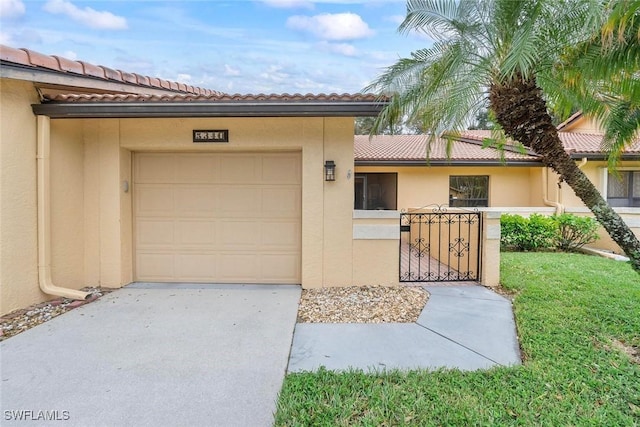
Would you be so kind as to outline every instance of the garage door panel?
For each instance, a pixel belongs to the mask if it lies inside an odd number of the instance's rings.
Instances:
[[[200,247],[209,248],[215,245],[216,239],[216,225],[215,221],[209,220],[181,220],[176,222],[175,231],[176,240],[177,244],[184,248]]]
[[[259,246],[259,242],[257,238],[260,234],[260,224],[253,221],[224,220],[219,222],[218,227],[218,244],[221,250],[257,250]]]
[[[193,184],[214,184],[218,182],[219,160],[216,156],[199,154],[186,154],[180,155],[176,158],[175,177],[174,183]]]
[[[175,182],[174,170],[175,164],[174,159],[163,154],[145,154],[144,156],[136,158],[134,177],[135,181],[140,184],[149,183],[169,183]]]
[[[221,156],[220,169],[220,182],[228,184],[240,184],[242,185],[260,183],[260,159],[254,155],[230,154]]]
[[[269,218],[296,218],[300,216],[301,208],[301,197],[299,187],[289,187],[283,188],[279,187],[263,188],[262,195],[262,208],[263,216]]]
[[[137,248],[152,247],[158,247],[165,246],[170,248],[174,242],[174,224],[173,220],[158,220],[141,218],[138,222],[138,233],[136,233]]]
[[[180,282],[275,283],[300,283],[301,255],[301,153],[136,153],[134,165],[134,197],[136,245],[135,275],[137,280]]]
[[[218,275],[219,281],[238,283],[236,282],[256,283],[260,282],[260,255],[256,253],[224,253],[220,255],[218,266]]]
[[[260,208],[261,192],[260,188],[256,186],[224,186],[219,188],[218,204],[220,216],[233,216],[240,215],[244,217],[253,217],[257,214],[256,210]]]
[[[184,216],[197,217],[210,217],[216,214],[217,206],[217,188],[212,185],[204,185],[188,186],[180,185],[174,187],[175,212],[178,217]]]
[[[138,276],[143,278],[143,280],[170,281],[176,277],[174,267],[174,255],[170,253],[161,254],[157,253],[147,253],[143,251],[137,254],[136,261],[136,269]]]
[[[217,273],[216,265],[218,256],[215,254],[188,253],[186,254],[181,254],[176,256],[176,264],[178,267],[176,272],[176,276],[181,278],[181,280],[192,281],[203,281],[210,280],[211,277],[216,277]]]
[[[141,216],[155,216],[172,217],[174,214],[174,202],[173,187],[165,185],[136,185],[136,204],[137,214]]]
[[[289,222],[263,222],[261,228],[261,249],[268,250],[272,249],[279,250],[286,250],[295,251],[300,245],[301,236],[299,223],[293,221]]]
[[[262,273],[261,271],[262,277],[267,278],[273,283],[290,283],[296,279],[299,275],[299,271],[300,259],[298,255],[289,253],[285,253],[279,254],[275,253],[261,256]]]
[[[296,155],[265,155],[262,160],[262,182],[266,184],[295,184],[299,185],[301,182],[301,172],[300,163]]]

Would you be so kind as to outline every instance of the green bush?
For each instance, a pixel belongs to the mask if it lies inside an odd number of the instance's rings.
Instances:
[[[557,227],[557,232],[554,240],[554,244],[556,248],[562,251],[571,252],[576,250],[585,245],[596,241],[599,237],[598,232],[599,224],[595,219],[588,217],[581,217],[570,214],[564,214],[552,217],[556,223]]]
[[[519,215],[505,214],[501,216],[501,246],[503,250],[524,251],[533,251],[553,248],[553,242],[556,231],[556,227],[555,223],[551,217],[538,214],[532,214],[529,218],[525,218]]]
[[[597,239],[598,221],[588,217],[579,217],[572,214],[567,214],[548,216],[533,214],[526,218],[519,215],[505,214],[501,218],[501,249],[507,251],[535,251],[555,249],[568,252],[573,251]]]

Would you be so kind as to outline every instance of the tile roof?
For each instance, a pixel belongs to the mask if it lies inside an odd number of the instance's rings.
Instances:
[[[379,100],[378,95],[368,94],[303,94],[238,94],[212,93],[210,94],[167,94],[163,95],[121,94],[60,94],[46,97],[47,101],[57,103],[125,103],[156,102],[160,103],[166,102],[286,102],[375,102]]]
[[[369,162],[426,162],[427,145],[428,135],[378,135],[371,138],[367,135],[356,135],[354,139],[354,153],[356,162],[364,163]],[[500,162],[501,157],[499,151],[493,148],[482,148],[481,142],[465,141],[454,141],[449,158],[446,152],[447,140],[438,137],[431,145],[431,151],[429,157],[429,162],[479,162],[493,163]],[[536,162],[540,159],[534,155],[504,150],[504,158],[508,163],[515,162]]]
[[[567,152],[578,157],[581,154],[604,155],[604,151],[602,148],[603,134],[591,133],[567,132],[557,132]],[[468,130],[461,133],[461,138],[471,139],[479,141],[491,136],[491,131],[485,130]],[[632,144],[623,151],[623,155],[640,155],[640,137],[637,137]]]
[[[0,44],[0,60],[3,64],[8,63],[30,69],[45,70],[63,74],[128,84],[137,86],[189,94],[208,96],[219,93],[218,92],[177,82],[116,70],[103,66],[95,65],[82,61],[76,61],[54,55],[48,55],[22,48],[18,49]]]

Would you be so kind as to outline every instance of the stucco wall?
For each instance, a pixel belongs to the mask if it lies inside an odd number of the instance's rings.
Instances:
[[[51,251],[52,281],[59,286],[78,289],[84,286],[84,229],[82,225],[84,221],[84,203],[83,199],[84,187],[84,152],[82,130],[76,121],[52,121],[50,130],[51,140]]]
[[[36,157],[36,117],[32,114],[30,104],[38,102],[37,94],[31,83],[2,79],[0,83],[0,252],[0,312],[5,313],[32,303],[50,298],[40,291],[38,284],[37,257]]]
[[[586,164],[580,166],[584,172],[602,194],[606,194],[606,186],[607,164],[605,161],[598,161],[588,160]],[[580,199],[575,194],[573,190],[566,183],[561,186],[559,194],[559,199],[562,205],[564,205],[566,212],[581,215],[593,216]],[[622,219],[629,225],[636,235],[640,237],[640,208],[615,208],[616,211],[621,214]],[[605,230],[602,227],[599,232],[600,239],[589,246],[610,251],[621,254],[622,252],[618,245],[611,239]],[[640,169],[640,161],[622,161],[619,166],[620,170],[631,169]],[[552,192],[553,188],[557,186],[557,181],[558,175],[550,171],[549,178],[550,197],[557,201],[556,197]]]
[[[277,150],[283,151],[302,150],[303,193],[302,198],[302,283],[304,287],[331,286],[344,286],[352,282],[352,268],[351,209],[344,210],[353,203],[353,172],[353,120],[349,118],[230,118],[226,119],[151,119],[85,120],[85,157],[85,196],[89,203],[85,202],[86,217],[95,224],[85,224],[87,247],[85,257],[87,279],[98,277],[102,286],[116,286],[132,279],[132,254],[131,195],[123,190],[123,181],[131,182],[131,153],[146,151],[218,151],[229,152]],[[195,129],[228,129],[230,142],[223,144],[193,144],[191,131]],[[324,160],[332,160],[337,164],[335,182],[324,182]],[[110,272],[117,272],[117,278]]]
[[[355,171],[359,173],[374,172],[398,172],[398,209],[418,208],[433,204],[448,205],[449,201],[449,177],[453,175],[489,175],[489,206],[542,206],[541,183],[532,179],[539,178],[542,168],[538,167],[508,167],[504,166],[488,167],[465,167],[459,166],[453,167],[441,166],[383,167],[358,166]]]

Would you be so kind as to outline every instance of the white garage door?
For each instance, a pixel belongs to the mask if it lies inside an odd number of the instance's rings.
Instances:
[[[135,155],[134,176],[135,214],[135,271],[137,281],[300,284],[301,253],[301,153],[139,153]]]

